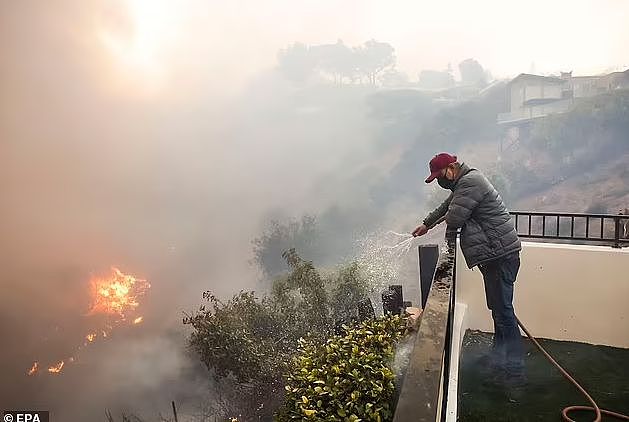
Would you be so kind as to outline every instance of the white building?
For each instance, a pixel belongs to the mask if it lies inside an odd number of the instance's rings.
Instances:
[[[605,75],[595,76],[572,76],[572,72],[562,72],[560,77],[554,77],[526,74],[521,74],[509,82],[507,89],[509,111],[498,115],[498,124],[515,125],[552,114],[567,112],[571,109],[575,101],[581,98],[591,97],[615,90],[629,88],[629,70],[622,72],[616,72]]]

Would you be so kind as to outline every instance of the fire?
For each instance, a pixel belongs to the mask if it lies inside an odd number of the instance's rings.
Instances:
[[[28,373],[29,376],[34,374],[38,371],[39,367],[39,365],[37,361],[35,361],[32,366]]]
[[[58,374],[62,372],[64,365],[75,362],[78,354],[84,347],[100,338],[105,339],[109,337],[114,329],[121,325],[136,325],[143,322],[143,317],[134,315],[140,304],[140,299],[151,286],[146,280],[124,273],[117,268],[112,267],[110,276],[100,278],[94,277],[90,280],[91,298],[89,309],[85,317],[98,315],[104,317],[95,319],[97,325],[93,327],[85,336],[83,342],[76,347],[73,353],[65,359],[47,368],[49,374]],[[39,371],[39,363],[35,361],[28,372],[29,377]]]
[[[139,305],[138,298],[144,294],[151,286],[147,281],[121,272],[118,268],[112,267],[112,276],[103,279],[99,278],[92,279],[92,304],[87,315],[102,314],[116,315],[122,319],[129,313],[134,311]]]
[[[56,365],[49,367],[48,370],[49,373],[56,374],[60,373],[63,367],[65,362],[62,360]]]

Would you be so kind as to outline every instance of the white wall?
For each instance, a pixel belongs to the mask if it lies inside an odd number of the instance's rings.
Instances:
[[[562,97],[562,85],[540,81],[517,81],[510,86],[510,110],[512,113],[524,107],[524,102],[533,99],[553,99],[560,100]]]
[[[523,107],[524,99],[524,85],[521,81],[513,83],[510,88],[510,111],[513,112]]]
[[[601,93],[599,87],[602,87],[600,77],[579,77],[577,78],[572,78],[571,84],[572,84],[574,95],[575,98],[590,97]]]
[[[516,313],[532,334],[540,337],[583,342],[629,348],[629,250],[605,247],[547,244],[523,242],[520,272],[515,286],[514,305]],[[457,302],[467,304],[463,329],[467,328],[493,331],[490,313],[486,306],[482,276],[477,268],[472,271],[468,269],[459,250],[456,283]]]
[[[523,102],[534,99],[561,99],[562,91],[562,85],[560,84],[548,83],[540,81],[541,82],[530,82],[525,84],[526,90],[525,88]]]

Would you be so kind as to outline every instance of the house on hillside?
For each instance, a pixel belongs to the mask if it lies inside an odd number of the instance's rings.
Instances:
[[[606,90],[602,83],[601,77],[593,76],[580,76],[572,77],[571,72],[566,75],[567,84],[566,85],[571,91],[574,98],[585,98],[604,93]]]
[[[566,79],[566,89],[572,90],[574,98],[583,98],[590,97],[620,89],[625,89],[629,88],[629,70],[622,72],[614,72],[606,75],[596,76],[572,76],[572,72],[566,73],[562,73],[562,79]]]
[[[629,89],[629,69],[622,72],[614,72],[609,74],[602,77],[600,83],[607,91],[611,91],[625,89]]]
[[[553,113],[566,112],[572,105],[572,97],[566,89],[566,80],[561,78],[527,74],[521,74],[509,82],[507,89],[509,112],[498,114],[498,123],[505,124],[526,121]]]
[[[614,72],[606,75],[594,76],[572,76],[572,72],[562,72],[560,77],[546,76],[527,74],[521,74],[509,82],[507,89],[509,111],[499,114],[497,120],[500,125],[517,126],[536,118],[544,117],[550,114],[555,114],[569,111],[577,99],[591,97],[619,89],[629,89],[629,70],[622,72]]]

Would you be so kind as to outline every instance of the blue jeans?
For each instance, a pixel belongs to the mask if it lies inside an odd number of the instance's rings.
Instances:
[[[515,375],[522,375],[524,368],[522,340],[515,316],[513,305],[513,289],[520,266],[519,252],[506,257],[491,261],[479,266],[484,281],[487,305],[491,311],[494,324],[494,340],[492,354],[497,365],[505,369],[508,374]]]

